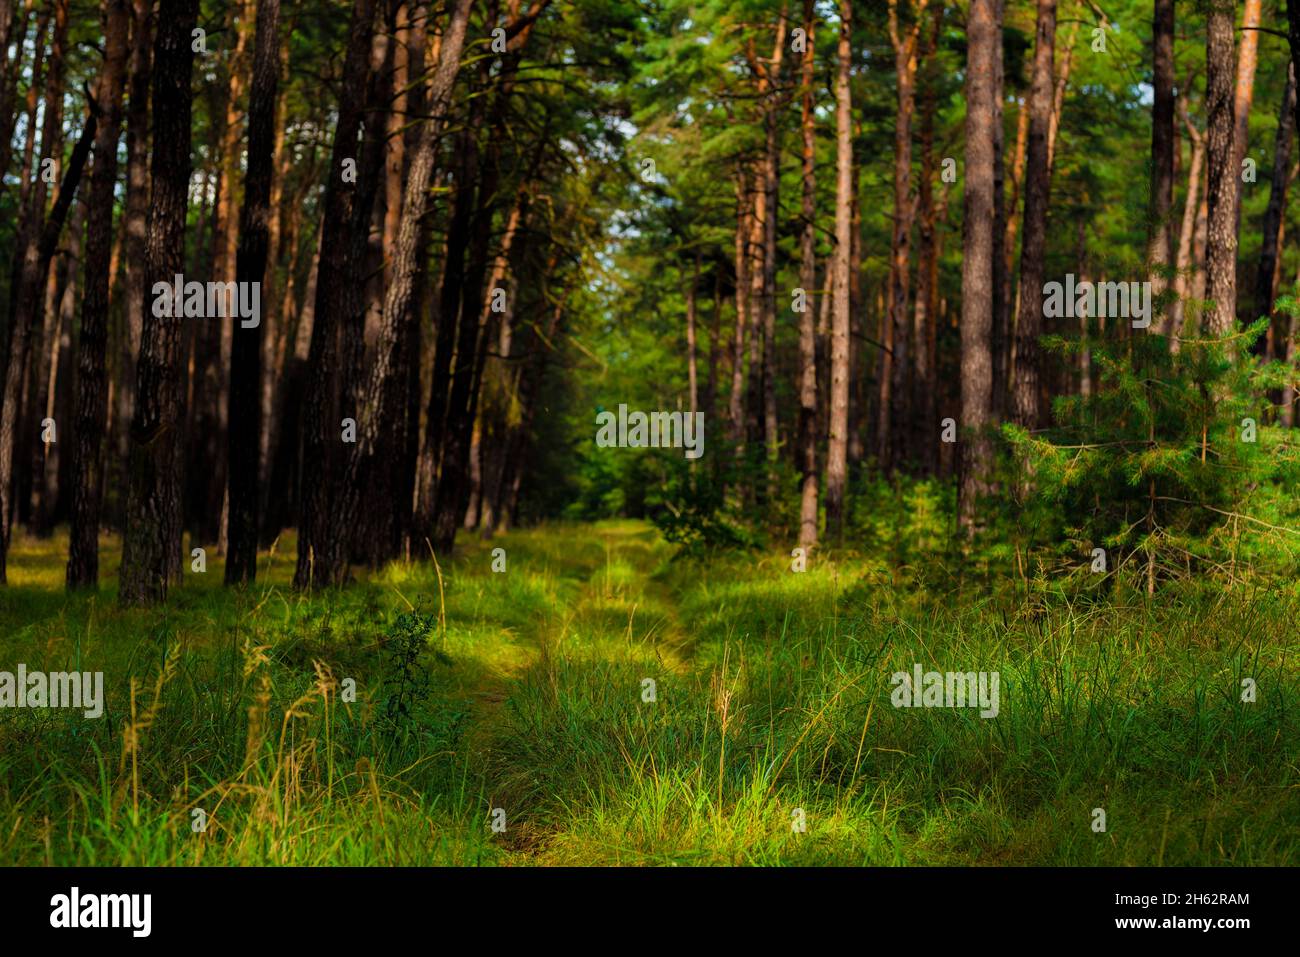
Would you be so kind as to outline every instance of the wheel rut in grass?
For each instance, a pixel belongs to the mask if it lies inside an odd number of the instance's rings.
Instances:
[[[637,523],[610,523],[576,529],[574,537],[521,533],[499,541],[512,558],[511,570],[531,576],[543,586],[550,603],[526,623],[498,631],[498,641],[510,643],[512,653],[496,660],[500,665],[483,671],[470,693],[473,699],[472,718],[462,743],[482,770],[489,802],[499,797],[492,790],[515,791],[529,764],[513,756],[521,745],[519,721],[530,727],[539,706],[549,710],[551,694],[557,703],[565,680],[577,674],[613,689],[626,683],[630,694],[640,695],[640,675],[688,672],[692,637],[681,616],[672,579],[661,574],[673,551],[652,528]],[[547,841],[549,827],[516,827],[512,824],[501,842],[522,864]],[[511,698],[518,700],[524,717],[510,709]],[[516,594],[503,592],[500,601],[509,601]],[[547,713],[543,720],[560,719],[555,713]],[[556,541],[567,542],[567,547],[555,549]]]

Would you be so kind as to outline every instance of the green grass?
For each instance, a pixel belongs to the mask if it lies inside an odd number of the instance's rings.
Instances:
[[[1294,864],[1300,861],[1300,681],[1296,657],[1300,596],[1288,589],[1169,588],[1154,598],[1026,602],[1000,587],[940,594],[865,556],[816,557],[803,575],[790,572],[788,556],[755,554],[680,561],[649,526],[624,522],[536,528],[486,543],[464,539],[452,563],[396,564],[344,590],[306,597],[289,588],[295,543],[288,537],[260,561],[258,585],[243,592],[222,589],[219,557],[177,589],[165,609],[123,612],[116,608],[117,542],[106,542],[100,595],[67,597],[61,589],[66,538],[15,541],[8,588],[0,590],[0,669],[104,671],[107,712],[97,721],[66,710],[0,710],[0,864],[842,864]],[[972,710],[892,708],[889,676],[918,662],[930,670],[1000,672],[1000,715],[985,720]],[[409,718],[384,717],[400,658],[394,620],[411,609],[429,616]],[[491,572],[493,547],[506,548],[506,573]],[[1256,702],[1240,701],[1243,677],[1257,681]],[[491,808],[505,809],[505,832],[490,830]],[[1093,833],[1093,808],[1106,810],[1106,833]],[[205,832],[191,830],[193,808],[207,813]],[[655,702],[642,701],[645,678],[655,680]],[[343,680],[355,681],[356,701],[343,701]]]

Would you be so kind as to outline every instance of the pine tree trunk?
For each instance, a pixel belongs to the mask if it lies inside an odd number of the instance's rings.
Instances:
[[[1291,54],[1292,68],[1296,73],[1300,74],[1300,4],[1287,3],[1288,27],[1288,38]],[[1293,100],[1295,115],[1295,127],[1300,131],[1300,95]],[[1296,79],[1300,80],[1300,75]]]
[[[410,557],[414,543],[413,526],[414,493],[419,454],[421,385],[420,380],[420,360],[423,320],[428,303],[430,227],[426,216],[421,220],[416,252],[416,270],[412,279],[411,316],[405,327],[402,343],[395,356],[393,388],[404,392],[394,403],[398,411],[399,451],[381,470],[381,480],[375,487],[389,500],[382,512],[387,525],[389,555]],[[440,41],[437,50],[425,51],[429,41],[427,26],[428,8],[424,2],[413,2],[410,7],[406,69],[408,83],[424,75],[429,52],[436,62],[440,55]],[[412,126],[404,133],[401,151],[403,184],[419,142],[420,128]],[[405,104],[411,116],[423,116],[427,110],[427,84],[419,81],[408,95]],[[389,195],[400,207],[402,196],[399,190]],[[393,260],[394,248],[385,255],[386,263]],[[394,237],[401,231],[399,223],[394,230]],[[435,186],[439,174],[435,171]]]
[[[913,335],[915,346],[913,408],[917,417],[913,427],[921,462],[927,474],[937,475],[939,464],[939,444],[936,440],[938,389],[935,349],[937,316],[934,305],[937,277],[936,211],[933,192],[935,176],[934,129],[936,106],[934,59],[942,27],[943,7],[936,4],[926,33],[922,57],[927,72],[921,82],[919,132],[921,163],[918,197],[917,286]]]
[[[1233,29],[1233,5],[1227,0],[1213,0],[1207,18],[1206,91],[1208,186],[1207,190],[1206,295],[1215,304],[1205,315],[1206,330],[1217,337],[1229,334],[1234,329],[1236,309],[1236,282],[1235,277],[1237,242],[1235,217],[1238,171],[1233,165],[1234,137],[1234,109],[1232,79],[1234,50]]]
[[[75,417],[75,384],[70,386],[74,378],[75,358],[72,346],[72,337],[78,306],[82,298],[81,284],[84,259],[84,239],[87,204],[82,202],[74,209],[72,229],[77,241],[76,268],[72,269],[59,306],[58,335],[54,340],[50,364],[49,388],[47,395],[46,415],[60,422],[73,422]],[[44,484],[46,489],[49,527],[69,520],[73,485],[71,467],[71,454],[63,455],[58,443],[50,443],[46,449]]]
[[[384,180],[384,216],[380,236],[383,250],[384,288],[390,283],[395,242],[398,234],[406,159],[405,154],[406,137],[401,133],[408,119],[411,76],[409,60],[411,47],[411,10],[403,0],[398,0],[399,8],[395,15],[397,19],[394,35],[395,46],[393,60],[393,94],[390,111],[387,116],[387,135]]]
[[[494,150],[480,153],[482,170],[477,197],[455,347],[455,368],[448,396],[447,415],[434,514],[433,545],[437,554],[450,554],[454,545],[455,533],[466,506],[468,486],[468,455],[475,420],[487,338],[483,330],[484,285],[490,262],[489,248],[496,205],[499,179],[498,156]],[[493,129],[501,129],[502,117],[498,113],[488,126]]]
[[[213,277],[228,282],[236,280],[240,206],[237,202],[241,147],[243,140],[241,119],[248,79],[247,47],[251,36],[252,0],[232,0],[230,11],[230,31],[234,39],[234,50],[228,62],[229,76],[218,157],[221,187],[217,198],[214,225],[214,254],[207,265]],[[217,517],[214,528],[218,554],[228,554],[229,478],[232,465],[229,459],[229,416],[233,371],[234,322],[212,323],[206,361],[200,370],[205,387],[197,397],[213,427],[206,433],[200,459],[191,459],[186,465],[193,469],[195,490],[202,489],[205,514]],[[260,340],[260,324],[255,334]]]
[[[799,350],[800,360],[798,441],[798,463],[801,475],[799,544],[806,548],[816,546],[818,537],[817,401],[816,337],[813,292],[816,280],[815,245],[816,193],[815,162],[815,103],[814,90],[815,48],[814,42],[816,21],[813,0],[804,0],[803,21],[805,48],[801,62],[802,226],[800,245],[800,284],[805,294],[804,310],[799,316]]]
[[[1153,300],[1163,292],[1167,285],[1167,268],[1173,259],[1172,238],[1172,219],[1175,143],[1174,54],[1175,0],[1154,0],[1153,31],[1153,78],[1151,199],[1149,211],[1150,231],[1148,257],[1151,273]]]
[[[914,25],[904,32],[900,31],[897,13],[897,0],[891,0],[889,7],[889,32],[895,55],[897,89],[893,183],[893,219],[889,284],[889,320],[892,326],[892,361],[891,400],[888,414],[880,420],[887,425],[889,440],[881,443],[885,470],[901,467],[908,458],[909,444],[912,438],[913,414],[911,407],[911,317],[909,313],[910,241],[915,207],[911,188],[912,142],[912,118],[915,102],[918,39],[927,0],[917,0]]]
[[[748,322],[748,304],[749,280],[747,239],[749,231],[748,179],[745,163],[737,163],[736,178],[736,227],[734,245],[734,286],[736,319],[732,343],[732,380],[729,401],[730,439],[734,445],[737,456],[741,454],[744,437],[744,411],[743,400],[745,376],[744,361],[746,329]]]
[[[1016,333],[1014,397],[1013,413],[1017,423],[1031,430],[1039,427],[1042,419],[1040,400],[1041,356],[1038,341],[1043,332],[1043,289],[1050,182],[1047,153],[1047,144],[1052,106],[1056,0],[1038,0],[1036,38],[1031,88],[1027,104],[1029,123],[1025,180],[1024,231],[1022,243],[1020,297]]]
[[[1283,359],[1282,347],[1285,330],[1280,313],[1275,314],[1273,308],[1276,293],[1283,218],[1289,181],[1293,138],[1295,129],[1296,71],[1294,61],[1288,67],[1287,78],[1275,138],[1270,196],[1263,220],[1261,253],[1255,282],[1255,307],[1251,319],[1261,316],[1273,316],[1272,336],[1274,358]],[[1262,336],[1258,343],[1266,343]],[[1263,355],[1263,351],[1256,349],[1257,353]]]
[[[880,283],[874,296],[863,291],[863,251],[861,219],[861,167],[851,153],[852,169],[852,194],[850,214],[849,287],[849,321],[848,354],[849,400],[847,446],[847,462],[850,467],[860,464],[867,455],[868,427],[871,420],[868,377],[861,372],[866,363],[863,344],[866,340],[865,327],[868,300],[875,302],[874,314],[882,325],[889,329],[884,302],[884,286]],[[854,143],[861,138],[861,121],[855,124]],[[882,375],[880,381],[881,387],[888,389],[890,378]],[[882,337],[887,349],[889,338]]]
[[[125,205],[120,227],[124,245],[125,282],[120,359],[121,376],[113,384],[115,392],[115,462],[110,466],[113,484],[119,489],[126,489],[130,438],[130,425],[133,418],[137,358],[140,350],[142,324],[145,308],[145,270],[150,184],[149,155],[149,101],[152,52],[153,0],[132,0],[131,42],[126,113],[126,138],[127,160]],[[119,496],[113,519],[121,523],[123,502]]]
[[[1078,394],[1085,398],[1093,395],[1093,386],[1092,382],[1093,370],[1090,345],[1090,316],[1085,309],[1080,309],[1078,317],[1078,331],[1081,342],[1079,353],[1079,383]],[[1080,282],[1090,281],[1090,275],[1087,251],[1087,233],[1085,221],[1081,218],[1076,222],[1075,237],[1075,249],[1076,273]]]
[[[345,179],[345,161],[356,162],[356,145],[366,94],[374,0],[354,0],[349,31],[335,137],[330,159],[321,228],[321,242],[304,406],[303,444],[301,477],[302,503],[294,584],[298,589],[339,584],[347,573],[347,530],[340,528],[333,510],[340,480],[342,414],[336,384],[340,364],[338,342],[343,316],[352,206],[357,187],[355,174]]]
[[[286,355],[275,405],[276,414],[268,421],[276,436],[270,451],[270,485],[282,492],[268,497],[262,540],[268,545],[276,539],[283,528],[300,520],[305,483],[302,479],[303,459],[301,451],[305,422],[302,412],[309,362],[310,344],[313,337],[315,295],[318,283],[321,240],[320,236],[310,252],[310,264],[291,342],[286,344]]]
[[[712,313],[709,336],[709,347],[706,376],[701,399],[701,405],[709,422],[717,421],[718,376],[721,363],[722,335],[722,271],[715,266],[713,275],[714,281],[712,297]],[[719,459],[713,458],[715,466]]]
[[[1200,183],[1202,178],[1205,150],[1204,137],[1191,122],[1186,110],[1186,97],[1182,97],[1179,107],[1181,117],[1192,142],[1192,152],[1188,172],[1188,182],[1175,262],[1175,298],[1171,304],[1164,332],[1170,337],[1170,351],[1178,352],[1184,312],[1184,301],[1191,291],[1194,262],[1194,245],[1198,216],[1204,198],[1200,196]]]
[[[526,182],[519,190],[488,284],[490,296],[498,289],[507,291],[505,307],[494,335],[497,345],[495,359],[490,359],[485,371],[483,408],[480,414],[479,447],[476,454],[480,457],[478,487],[472,494],[470,510],[477,509],[476,524],[485,540],[495,533],[498,518],[499,497],[496,493],[505,467],[504,457],[510,433],[510,407],[517,393],[517,371],[511,361],[514,339],[513,321],[518,284],[512,274],[511,258],[516,252],[516,238],[527,229],[527,217],[531,202],[531,184]],[[491,305],[490,300],[485,306],[484,324]]]
[[[967,21],[965,201],[962,276],[961,353],[962,458],[959,497],[959,516],[962,529],[971,535],[976,529],[978,500],[989,492],[993,449],[987,430],[991,422],[992,350],[994,188],[997,36],[1000,30],[996,0],[971,0]]]
[[[0,0],[0,196],[4,191],[3,178],[8,169],[12,153],[12,137],[17,118],[14,107],[18,81],[23,61],[23,49],[25,44],[29,5],[24,5],[21,17],[16,18],[17,0]],[[11,63],[8,58],[8,50],[11,43],[15,45],[15,57]]]
[[[1257,28],[1260,24],[1262,0],[1244,0],[1240,43],[1236,57],[1236,74],[1234,90],[1234,124],[1232,152],[1234,231],[1240,233],[1242,183],[1241,178],[1243,162],[1248,150],[1249,116],[1253,101],[1254,83],[1258,60],[1257,52],[1260,34]],[[1246,323],[1257,317],[1244,313],[1241,318]]]
[[[233,329],[228,415],[229,499],[225,584],[248,583],[255,580],[259,517],[259,478],[262,416],[262,326],[260,315],[255,325]],[[235,269],[237,285],[264,283],[268,258],[279,59],[279,0],[257,0],[255,45],[249,101],[247,161]]]
[[[995,17],[999,27],[995,33],[993,100],[994,215],[992,241],[993,255],[992,321],[991,342],[992,357],[991,414],[996,420],[1002,418],[1009,403],[1009,366],[1011,327],[1008,302],[1004,297],[1005,240],[1007,225],[1005,198],[1004,45],[1001,24],[1003,20],[1005,0],[996,0]]]
[[[367,342],[376,337],[382,296],[382,243],[384,170],[387,129],[387,105],[392,97],[395,4],[389,3],[383,11],[383,27],[372,34],[366,110],[363,119],[364,132],[358,167],[358,190],[354,196],[345,268],[350,278],[343,297],[341,342],[342,380],[342,415],[356,420],[360,428],[367,399]],[[359,510],[356,503],[374,493],[370,485],[374,472],[359,451],[360,436],[355,444],[345,444],[334,505],[335,520],[345,528],[344,563],[361,562],[376,567],[386,517],[382,509]]]
[[[849,383],[850,279],[849,272],[852,238],[853,163],[852,152],[852,123],[850,86],[852,19],[852,0],[840,0],[840,25],[837,49],[837,66],[834,84],[836,103],[837,162],[834,270],[834,302],[831,336],[831,384],[826,496],[827,534],[837,539],[842,538],[844,529],[847,458]]]
[[[465,254],[470,241],[478,163],[477,145],[469,131],[476,129],[481,116],[476,106],[483,101],[477,97],[471,104],[469,121],[457,138],[455,153],[455,176],[458,186],[453,197],[443,268],[443,276],[437,304],[436,334],[431,385],[419,474],[419,512],[415,521],[417,539],[432,544],[436,513],[437,489],[445,441],[457,328],[465,279]]]
[[[689,409],[692,420],[699,407],[699,399],[697,365],[697,325],[696,308],[700,268],[700,252],[697,247],[691,279],[687,292],[686,301],[687,364],[688,372],[688,393]]]
[[[1202,185],[1200,202],[1197,208],[1193,244],[1193,256],[1194,266],[1192,280],[1191,297],[1198,301],[1205,301],[1207,294],[1207,244],[1208,222],[1208,172]],[[1203,319],[1207,316],[1203,312]]]
[[[753,178],[753,213],[750,218],[750,231],[747,247],[750,258],[749,273],[750,277],[748,347],[749,355],[746,386],[746,451],[751,463],[759,461],[763,453],[764,440],[763,395],[763,339],[765,320],[764,274],[764,237],[767,214],[767,194],[764,164],[761,159],[754,164]],[[752,487],[746,490],[751,495],[759,489]]]
[[[834,295],[834,248],[823,259],[821,298],[819,306],[816,332],[818,409],[817,414],[817,440],[819,445],[828,446],[829,440],[830,402],[830,344]]]
[[[297,233],[294,220],[301,214],[295,206],[285,210],[284,183],[292,161],[285,148],[285,123],[277,123],[275,127],[273,154],[274,172],[271,185],[267,276],[262,288],[263,313],[261,395],[262,424],[258,452],[258,485],[259,543],[263,543],[271,489],[270,480],[274,442],[276,438],[274,418],[278,389],[282,380],[293,316],[294,260],[293,251]],[[287,44],[281,44],[276,82],[288,72]],[[276,109],[281,116],[286,93],[281,86]],[[281,281],[281,265],[285,260],[285,279]],[[291,20],[288,28],[291,34],[294,26]]]
[[[136,405],[132,421],[126,523],[118,598],[125,607],[164,601],[170,583],[179,579],[181,567],[181,372],[180,359],[182,319],[176,302],[170,310],[158,309],[158,302],[143,315],[141,347],[137,370]],[[171,285],[174,275],[184,272],[185,229],[191,166],[191,82],[193,59],[191,32],[197,20],[198,0],[162,0],[153,54],[153,91],[154,141],[145,284],[152,290],[156,284]],[[154,311],[171,311],[173,315],[156,316]]]
[[[1005,304],[1008,317],[1007,335],[1005,340],[1003,361],[1009,374],[1014,370],[1015,353],[1014,330],[1014,318],[1018,313],[1018,301],[1019,289],[1014,286],[1016,241],[1020,225],[1020,205],[1023,191],[1029,120],[1027,97],[1022,97],[1018,104],[1016,141],[1013,152],[1010,180],[1010,191],[1006,206],[1004,239],[1001,246],[1003,261],[1001,272],[1001,301]],[[1014,397],[1008,392],[1006,399],[1010,410],[1014,410]]]
[[[85,226],[84,197],[70,212],[67,241],[56,251],[51,268],[47,273],[40,334],[36,339],[27,376],[28,390],[25,408],[40,421],[49,416],[50,396],[55,383],[61,304],[67,289],[75,276],[80,258],[77,251]],[[26,445],[19,448],[19,461],[28,463],[27,474],[17,478],[26,480],[27,521],[29,534],[39,538],[48,537],[53,530],[48,520],[48,500],[45,478],[49,451],[57,449],[57,442],[45,441],[33,430],[26,430],[23,436]]]
[[[763,164],[764,197],[762,295],[762,395],[763,433],[769,470],[762,483],[762,500],[766,502],[769,492],[770,466],[777,458],[779,444],[775,380],[777,370],[776,353],[776,273],[780,144],[777,118],[778,90],[786,41],[786,20],[783,6],[776,31],[772,56],[766,70],[766,100],[764,114],[766,142]]]
[[[45,33],[49,17],[49,4],[42,4],[38,14],[32,43],[34,50],[31,65],[25,65],[24,50],[28,36],[28,25],[35,4],[34,0],[26,0],[15,23],[11,9],[4,53],[0,55],[4,68],[0,73],[0,196],[4,195],[8,184],[3,181],[3,174],[8,171],[13,152],[12,137],[21,112],[17,107],[20,81],[25,73],[31,76],[26,99],[29,108],[26,141],[20,178],[26,184],[31,158],[31,148],[35,135],[34,113],[38,99],[36,93],[41,80],[45,49]],[[8,47],[11,43],[16,51],[11,63],[7,57]]]
[[[389,429],[387,424],[401,420],[398,412],[409,391],[409,370],[401,368],[404,348],[409,342],[409,325],[420,321],[412,303],[423,248],[421,223],[428,203],[428,189],[432,179],[439,137],[446,122],[452,87],[458,72],[468,18],[469,0],[458,0],[440,46],[439,62],[429,93],[429,108],[434,119],[427,121],[411,159],[402,200],[402,212],[392,267],[392,279],[387,290],[375,360],[365,392],[366,401],[359,419],[358,447],[353,457],[358,466],[347,473],[355,491],[369,461],[374,457],[382,433],[392,435],[405,448],[406,432]],[[348,516],[355,508],[355,498],[350,497],[342,513]],[[456,314],[454,309],[442,312],[443,323]],[[469,198],[457,196],[457,216],[461,216],[461,204]],[[439,348],[444,342],[444,329],[439,325]],[[431,428],[435,419],[432,404],[429,411]],[[440,443],[434,441],[429,448],[436,449]]]
[[[72,417],[60,414],[65,404],[60,401],[67,389],[60,390],[60,372],[66,357],[61,346],[74,301],[78,298],[77,289],[83,258],[82,251],[86,219],[85,191],[72,209],[63,247],[56,255],[57,266],[50,273],[47,289],[45,329],[40,349],[33,357],[33,372],[40,372],[29,402],[31,410],[40,410],[39,419],[50,418],[56,423],[72,422]],[[30,504],[29,527],[31,534],[45,538],[52,534],[60,510],[59,495],[59,444],[53,434],[47,442],[33,430],[28,433],[33,447],[30,457]]]
[[[766,208],[763,231],[762,364],[762,383],[763,435],[769,465],[777,459],[779,444],[775,378],[777,373],[776,338],[776,279],[779,167],[778,163],[780,151],[775,110],[770,110],[766,120],[767,134],[767,146],[765,154]],[[763,501],[769,495],[770,469],[763,482]]]
[[[93,165],[89,180],[89,208],[84,261],[84,295],[77,348],[76,417],[73,436],[72,469],[74,477],[70,539],[66,578],[68,589],[95,588],[98,583],[98,535],[100,524],[103,454],[108,392],[106,364],[114,193],[117,176],[117,149],[121,125],[125,67],[128,54],[129,7],[126,0],[104,0],[101,16],[105,40],[105,60],[95,96],[104,115],[96,134]]]
[[[1072,25],[1064,54],[1060,61],[1054,86],[1054,92],[1052,114],[1048,137],[1048,167],[1050,172],[1054,167],[1056,141],[1071,69],[1074,49],[1079,29],[1079,21],[1076,20]]]

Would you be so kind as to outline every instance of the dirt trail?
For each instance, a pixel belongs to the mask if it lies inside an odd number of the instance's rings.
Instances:
[[[580,572],[585,577],[571,599],[558,605],[516,636],[513,646],[518,654],[509,662],[500,662],[470,690],[473,702],[473,718],[466,738],[472,747],[489,747],[493,727],[517,682],[547,654],[559,653],[575,641],[620,637],[630,642],[651,644],[664,667],[680,673],[689,667],[691,637],[680,616],[677,597],[671,586],[655,577],[656,570],[670,557],[671,549],[652,528],[636,523],[612,523],[592,529],[604,548],[604,559],[582,562]]]

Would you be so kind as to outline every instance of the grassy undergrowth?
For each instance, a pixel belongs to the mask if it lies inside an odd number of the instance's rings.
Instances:
[[[163,610],[120,612],[110,583],[96,596],[67,597],[61,588],[66,539],[16,541],[9,587],[0,591],[0,670],[103,671],[106,713],[94,721],[73,710],[0,709],[0,864],[1294,864],[1300,861],[1300,596],[1295,589],[1166,589],[1154,597],[1021,601],[997,588],[938,594],[864,557],[817,558],[799,575],[782,555],[680,560],[649,526],[624,522],[535,528],[487,544],[466,540],[452,563],[394,565],[344,590],[306,597],[291,590],[293,541],[262,557],[257,586],[241,592],[220,587],[220,563],[187,578]],[[1001,708],[994,719],[965,708],[893,708],[890,674],[924,670],[999,672]],[[116,582],[117,542],[106,542],[104,582]],[[494,547],[505,548],[506,571],[492,572]],[[1255,680],[1256,701],[1242,702],[1242,679]],[[1094,808],[1105,809],[1106,832],[1093,831]],[[496,807],[504,811],[504,832],[490,829]]]

